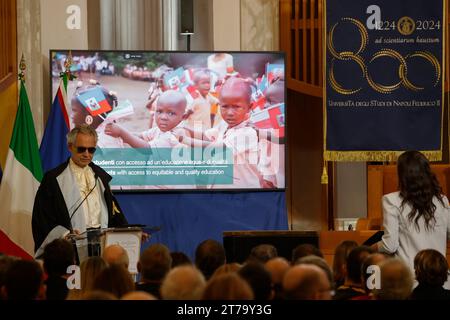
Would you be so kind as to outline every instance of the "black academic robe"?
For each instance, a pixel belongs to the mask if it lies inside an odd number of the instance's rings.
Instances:
[[[69,165],[69,159],[68,161],[49,171],[44,175],[36,195],[32,215],[32,229],[36,252],[51,230],[56,226],[60,225],[70,230],[72,229],[69,213],[61,190],[58,183],[57,178]],[[123,214],[117,201],[113,195],[109,186],[109,182],[113,178],[101,168],[93,163],[88,164],[92,169],[94,173],[102,182],[105,188],[104,195],[108,213],[108,227],[119,227],[127,224],[127,220]]]

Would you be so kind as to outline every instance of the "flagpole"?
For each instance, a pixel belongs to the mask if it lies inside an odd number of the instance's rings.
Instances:
[[[69,51],[64,62],[64,70],[58,74],[60,79],[57,91],[54,97],[51,109],[47,119],[46,124],[39,151],[41,156],[44,171],[47,171],[55,167],[65,161],[71,156],[67,148],[66,136],[69,132],[71,126],[69,112],[70,108],[67,99],[68,82],[76,77],[71,73],[72,57],[71,51]]]
[[[19,66],[20,71],[18,75],[18,79],[24,83],[25,83],[25,75],[24,71],[26,70],[26,65],[23,53],[22,54]]]
[[[73,60],[71,50],[69,50],[67,57],[64,63],[64,71],[60,73],[60,77],[62,80],[64,84],[64,87],[67,93],[67,89],[68,81],[71,81],[77,78],[74,74],[72,74],[71,70],[70,70],[73,63]]]
[[[0,250],[6,254],[23,258],[31,259],[34,251],[34,247],[32,231],[32,216],[34,199],[43,175],[38,146],[32,114],[25,86],[25,75],[26,65],[23,53],[19,65],[18,80],[20,81],[18,105],[16,113],[5,166],[3,173],[2,182],[0,186],[0,203],[2,203],[2,211],[0,215]]]

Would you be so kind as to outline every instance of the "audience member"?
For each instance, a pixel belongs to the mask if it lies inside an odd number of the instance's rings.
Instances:
[[[98,275],[94,281],[93,290],[99,290],[109,292],[118,298],[120,298],[125,294],[129,292],[134,291],[135,288],[134,283],[127,269],[125,269],[122,265],[118,264],[111,264],[106,268]]]
[[[337,288],[334,298],[336,300],[348,300],[366,294],[362,282],[361,268],[366,257],[370,255],[373,251],[370,247],[366,246],[358,246],[351,251],[347,259],[346,270],[347,268],[347,273],[344,284]]]
[[[87,292],[93,290],[94,282],[98,274],[100,274],[107,266],[106,262],[100,257],[94,256],[88,258],[81,263],[80,268],[80,279],[81,285],[80,283],[81,289],[74,289],[70,290],[67,299],[70,300],[76,300],[80,299]]]
[[[186,264],[191,265],[192,263],[191,259],[184,253],[180,251],[175,251],[177,252],[171,252],[170,254],[172,258],[172,268],[173,268],[180,265],[184,265]]]
[[[301,244],[299,245],[293,249],[292,254],[291,263],[294,265],[297,260],[303,257],[310,255],[314,255],[323,258],[323,255],[321,251],[315,246],[311,244]]]
[[[270,244],[263,244],[253,247],[252,249],[247,260],[250,261],[254,261],[259,262],[264,264],[265,263],[271,259],[272,259],[278,256],[278,253],[276,247]]]
[[[141,255],[137,267],[138,270],[141,275],[141,280],[136,285],[137,290],[148,292],[158,298],[160,298],[160,286],[166,274],[170,271],[172,263],[172,259],[170,254],[170,250],[163,244],[154,244],[145,249]]]
[[[378,269],[369,270],[369,267],[379,266],[381,263],[387,259],[387,257],[385,254],[377,253],[373,253],[365,258],[361,268],[362,285],[366,293],[365,295],[361,295],[353,298],[351,300],[372,300],[372,291],[377,285],[376,281],[379,279],[375,273],[379,271]],[[368,283],[369,279],[372,275],[376,275],[371,279],[370,288]]]
[[[199,300],[201,297],[206,284],[203,274],[196,268],[190,265],[182,265],[174,268],[167,274],[162,283],[160,291],[162,299],[167,300]]]
[[[413,284],[413,277],[411,272],[407,265],[401,260],[394,258],[390,258],[380,263],[380,288],[373,290],[374,298],[378,300],[403,300],[408,299],[412,292]]]
[[[242,265],[238,263],[227,263],[229,264],[225,264],[216,269],[210,279],[211,279],[220,275],[229,273],[234,272],[238,272],[242,267]]]
[[[209,239],[199,244],[196,249],[195,256],[195,264],[197,267],[203,274],[207,280],[209,279],[217,268],[226,263],[225,249],[222,244],[215,240]]]
[[[334,253],[333,266],[333,270],[335,287],[337,288],[344,284],[346,275],[347,274],[346,265],[348,256],[352,249],[356,248],[359,245],[355,241],[351,240],[347,240],[340,243],[335,249]]]
[[[210,280],[207,285],[204,291],[203,295],[202,300],[254,300],[254,294],[249,284],[236,273],[228,273],[216,277]]]
[[[331,300],[331,286],[324,271],[315,265],[304,265],[297,265],[292,267],[287,271],[283,280],[283,290],[285,299],[290,300]]]
[[[295,263],[295,265],[302,264],[310,264],[315,265],[322,269],[325,273],[332,288],[334,288],[334,279],[332,271],[325,260],[325,259],[315,255],[309,255],[298,259]]]
[[[112,293],[100,290],[95,290],[91,291],[88,291],[82,295],[81,299],[84,300],[117,300],[117,297],[112,294]]]
[[[45,282],[47,287],[46,294],[46,298],[49,300],[65,300],[67,296],[68,292],[67,280],[69,275],[67,272],[68,267],[75,264],[75,255],[72,243],[64,239],[56,239],[48,244],[44,249],[43,257],[44,265],[44,269],[48,276]]]
[[[272,289],[271,275],[269,271],[265,269],[264,265],[259,262],[247,262],[238,272],[239,276],[248,282],[253,291],[255,300],[269,300],[273,299],[274,293]]]
[[[266,262],[265,267],[271,274],[272,285],[274,292],[274,299],[279,300],[283,298],[282,295],[283,288],[282,285],[283,279],[286,272],[290,266],[289,262],[283,257],[276,257]]]
[[[431,249],[419,251],[414,260],[414,264],[416,279],[419,284],[412,292],[411,299],[418,300],[429,300],[433,299],[438,300],[450,300],[450,291],[443,288],[444,283],[447,281],[449,269],[448,268],[448,263],[446,259],[439,251]]]
[[[43,270],[37,261],[31,260],[15,260],[11,265],[7,272],[5,283],[4,292],[8,300],[41,300],[45,299],[45,294],[46,288],[44,281]]]
[[[6,277],[9,269],[13,262],[17,260],[17,258],[10,256],[5,255],[1,255],[0,258],[0,300],[4,300],[7,298],[3,293],[6,281]]]
[[[122,266],[126,269],[128,269],[129,263],[129,258],[127,253],[125,249],[119,245],[114,244],[116,245],[111,245],[105,248],[102,256],[105,262],[110,265],[115,264],[121,265]]]
[[[149,293],[144,291],[133,291],[122,296],[121,300],[157,300],[157,298]]]

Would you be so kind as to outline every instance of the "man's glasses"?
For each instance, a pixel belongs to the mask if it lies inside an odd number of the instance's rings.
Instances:
[[[87,149],[87,151],[91,154],[94,154],[96,150],[96,148],[94,147],[76,147],[77,153],[85,153]]]

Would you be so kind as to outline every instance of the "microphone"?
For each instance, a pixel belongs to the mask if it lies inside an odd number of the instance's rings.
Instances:
[[[98,179],[98,177],[97,173],[94,172],[95,183],[94,185],[83,199],[75,209],[70,216],[70,220],[71,224],[72,224],[71,220],[74,215],[80,207],[96,187]],[[71,228],[71,233],[73,233],[73,231]]]

